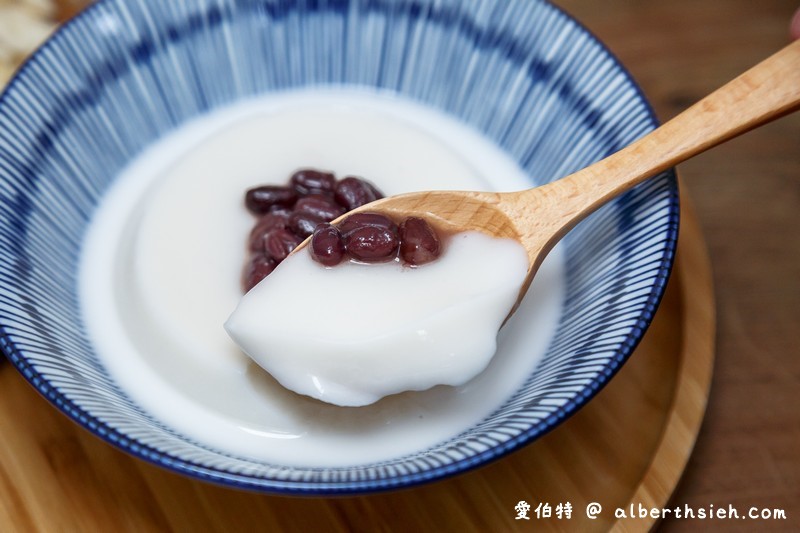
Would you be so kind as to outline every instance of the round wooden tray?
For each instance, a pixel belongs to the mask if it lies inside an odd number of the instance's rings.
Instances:
[[[232,490],[188,479],[127,456],[69,421],[35,392],[7,362],[0,366],[0,531],[167,531],[333,530],[503,530],[528,524],[537,528],[587,531],[611,529],[642,531],[654,526],[655,518],[615,519],[615,508],[659,507],[666,504],[684,469],[702,421],[711,380],[715,321],[710,269],[700,231],[684,195],[680,238],[675,268],[656,318],[637,350],[612,382],[572,418],[537,442],[487,466],[453,478],[417,488],[371,496],[319,499],[288,498]],[[529,521],[516,520],[515,505],[522,500],[530,504]],[[585,508],[594,501],[603,509],[595,519],[588,519]],[[555,507],[569,503],[572,515],[557,516]],[[549,504],[551,516],[543,516]]]

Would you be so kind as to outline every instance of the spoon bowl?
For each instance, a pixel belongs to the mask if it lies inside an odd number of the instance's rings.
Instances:
[[[495,237],[516,239],[525,247],[529,261],[528,272],[515,305],[510,314],[516,310],[543,259],[551,249],[569,230],[603,204],[649,178],[710,148],[793,111],[800,107],[800,41],[795,41],[717,90],[658,128],[614,154],[566,177],[535,188],[514,192],[444,191],[425,191],[394,196],[371,203],[342,216],[340,220],[356,212],[379,211],[395,219],[421,215],[446,232],[479,231]]]

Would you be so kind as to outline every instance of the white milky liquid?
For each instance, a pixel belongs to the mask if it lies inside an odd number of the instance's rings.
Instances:
[[[124,391],[146,411],[183,434],[227,453],[275,463],[308,466],[341,466],[384,460],[422,449],[460,433],[495,410],[521,385],[541,358],[555,330],[563,299],[562,258],[558,248],[546,259],[520,309],[499,333],[498,351],[485,371],[464,385],[397,394],[365,407],[349,408],[330,405],[288,391],[241,352],[222,327],[241,297],[240,277],[245,255],[245,242],[254,219],[242,208],[244,190],[263,183],[283,183],[298,167],[314,167],[367,177],[387,194],[430,189],[518,190],[532,185],[511,159],[474,131],[440,113],[398,98],[347,90],[325,90],[275,95],[242,103],[196,120],[148,149],[121,174],[104,199],[93,220],[85,242],[81,268],[81,298],[87,327],[103,364]]]

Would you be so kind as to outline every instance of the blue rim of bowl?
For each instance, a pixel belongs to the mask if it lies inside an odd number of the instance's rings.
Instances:
[[[674,168],[665,173],[670,184],[666,244],[664,257],[638,323],[621,344],[621,348],[602,373],[576,397],[557,409],[554,413],[525,431],[498,446],[486,450],[468,458],[421,472],[383,479],[361,481],[331,482],[286,481],[238,474],[218,470],[166,454],[138,441],[111,427],[82,410],[32,367],[9,339],[4,326],[0,323],[0,350],[29,383],[43,396],[77,424],[125,453],[170,471],[196,479],[232,488],[283,495],[314,496],[359,495],[413,487],[461,474],[503,457],[544,436],[594,398],[620,369],[635,350],[653,319],[663,296],[674,264],[679,229],[680,209],[678,182]],[[619,58],[588,28],[564,9],[547,0],[539,0],[567,19],[579,29],[610,58],[629,83],[643,105],[650,125],[657,128],[659,122],[651,105],[641,88]],[[21,64],[0,94],[0,106],[21,75],[41,52],[52,46],[55,38],[109,0],[98,0],[60,26]]]

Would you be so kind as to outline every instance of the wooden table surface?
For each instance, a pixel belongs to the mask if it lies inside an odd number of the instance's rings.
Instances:
[[[800,113],[748,134],[678,167],[692,198],[710,253],[717,300],[717,349],[714,379],[705,422],[688,468],[672,500],[673,506],[700,508],[721,507],[784,509],[787,520],[738,523],[725,520],[686,520],[669,517],[658,526],[664,531],[725,530],[800,530],[800,319]],[[661,120],[669,118],[707,93],[787,43],[789,20],[800,3],[794,0],[729,0],[709,3],[695,0],[555,0],[607,44],[637,79]],[[0,0],[0,85],[5,74],[1,62],[18,51],[3,52],[4,40],[12,32],[10,13],[22,4],[38,13],[67,17],[82,0],[65,0],[48,8],[48,0]]]
[[[678,167],[691,196],[710,252],[717,302],[717,348],[714,377],[706,418],[689,465],[672,501],[675,505],[782,508],[789,520],[745,525],[724,521],[695,521],[668,519],[660,526],[667,531],[751,529],[800,530],[800,114],[796,114],[725,144]],[[692,0],[651,1],[631,0],[559,0],[554,3],[566,9],[606,43],[632,73],[652,103],[660,119],[665,120],[788,42],[788,21],[800,2],[789,0],[703,2]]]

